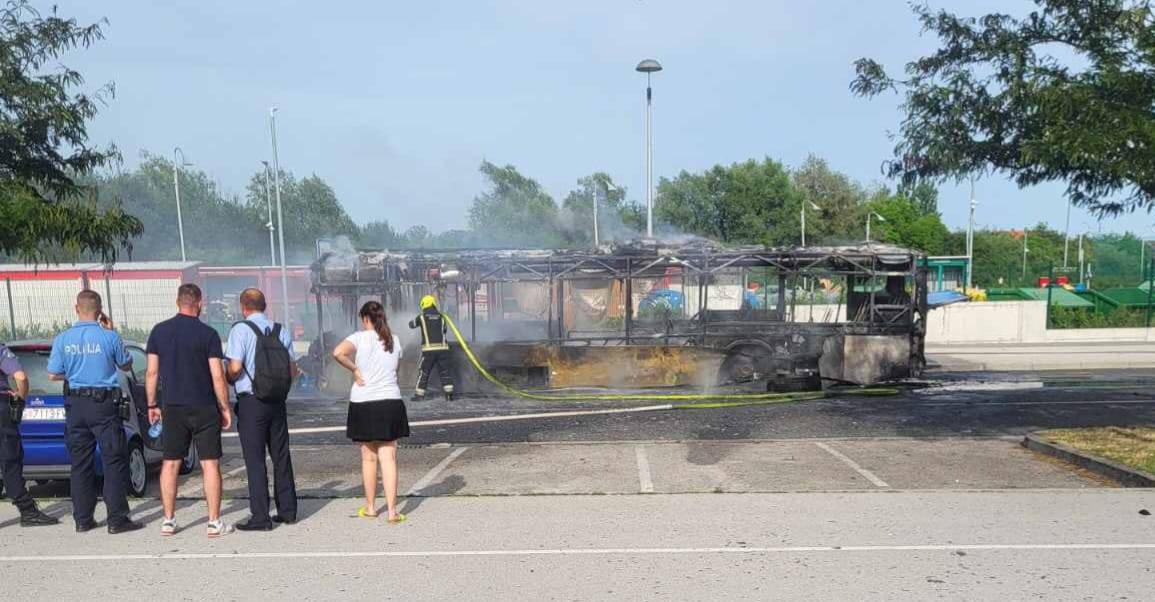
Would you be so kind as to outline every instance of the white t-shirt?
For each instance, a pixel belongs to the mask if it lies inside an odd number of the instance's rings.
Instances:
[[[397,336],[393,335],[393,352],[387,352],[376,332],[372,330],[361,330],[348,336],[345,340],[354,345],[356,352],[354,363],[361,373],[365,385],[352,384],[349,400],[354,403],[390,399],[403,399],[397,378],[398,365],[402,357],[402,345]]]

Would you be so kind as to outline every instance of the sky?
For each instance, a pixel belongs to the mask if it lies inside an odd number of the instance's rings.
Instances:
[[[645,201],[645,76],[633,70],[639,60],[654,57],[666,68],[654,76],[654,179],[765,156],[796,167],[811,153],[864,184],[888,184],[879,171],[894,145],[888,135],[899,123],[898,96],[858,99],[848,91],[855,58],[874,57],[893,71],[935,48],[935,38],[922,35],[904,0],[801,2],[785,0],[588,0],[564,2],[501,0],[330,3],[244,0],[56,0],[34,4],[86,22],[106,18],[105,40],[88,50],[66,54],[62,62],[83,72],[91,89],[112,81],[117,92],[89,128],[93,143],[115,143],[131,167],[145,151],[170,156],[176,146],[229,195],[242,195],[249,177],[271,158],[268,109],[276,105],[279,164],[299,177],[316,174],[328,181],[357,223],[385,219],[402,228],[423,223],[435,231],[466,226],[468,204],[485,187],[477,169],[482,160],[511,165],[540,182],[559,202],[579,178],[605,170],[637,200]],[[1020,228],[1044,221],[1061,230],[1067,217],[1062,183],[1022,189],[995,175],[976,183],[978,227]],[[1079,209],[1072,211],[1071,231],[1153,231],[1146,212],[1100,221]],[[994,11],[1022,13],[1034,5],[1026,0],[932,0],[931,6],[976,15]],[[941,187],[939,207],[949,228],[966,227],[969,185]]]

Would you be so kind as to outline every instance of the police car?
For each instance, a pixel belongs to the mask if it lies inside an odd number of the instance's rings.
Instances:
[[[65,434],[65,409],[62,383],[48,380],[47,363],[51,348],[51,341],[25,341],[7,344],[8,348],[17,355],[28,377],[30,389],[20,428],[25,452],[24,473],[26,478],[40,482],[69,479],[71,470],[71,464]],[[137,498],[144,495],[154,467],[162,462],[161,439],[149,437],[145,385],[145,372],[147,368],[147,357],[142,346],[126,342],[126,347],[133,360],[133,373],[119,372],[121,395],[130,400],[133,410],[133,419],[125,421],[123,426],[129,450],[130,493]],[[194,445],[181,466],[181,475],[192,471],[198,463]],[[103,467],[98,446],[96,464],[97,473],[102,475]]]

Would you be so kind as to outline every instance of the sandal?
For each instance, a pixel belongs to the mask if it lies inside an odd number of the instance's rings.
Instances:
[[[398,513],[395,517],[387,519],[388,523],[393,524],[399,524],[405,522],[407,519],[407,515]]]
[[[379,514],[375,512],[371,513],[368,512],[364,506],[358,508],[357,516],[360,518],[377,518]]]

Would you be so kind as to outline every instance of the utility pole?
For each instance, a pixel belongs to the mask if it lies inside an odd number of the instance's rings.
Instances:
[[[1023,250],[1022,273],[1022,278],[1024,282],[1026,281],[1027,271],[1027,256],[1029,251],[1028,244],[1028,230],[1024,227],[1023,236]]]
[[[287,257],[285,251],[284,232],[279,163],[277,148],[275,119],[276,107],[271,107],[269,111],[269,119],[273,159],[274,179],[278,225],[277,225],[281,262],[283,309],[284,313],[283,322],[286,328],[290,328],[290,307],[288,295],[287,276]]]
[[[1066,221],[1064,241],[1064,248],[1063,265],[1064,269],[1069,268],[1068,259],[1069,249],[1070,229],[1071,207],[1072,203],[1068,199],[1067,206]]]
[[[1083,244],[1084,232],[1080,231],[1078,239],[1078,247],[1079,277],[1079,282],[1085,284],[1085,265]]]
[[[969,216],[966,235],[966,244],[967,262],[966,281],[965,290],[971,290],[972,286],[974,247],[974,232],[975,212],[977,204],[975,197],[975,182],[973,176],[971,179],[969,210]]]
[[[647,79],[646,98],[646,119],[645,123],[646,149],[647,217],[647,238],[653,238],[653,208],[654,204],[653,197],[652,170],[653,147],[652,138],[652,88],[651,84],[652,74],[664,69],[658,61],[651,59],[647,59],[640,62],[636,67],[636,71],[646,74]]]
[[[180,168],[185,162],[185,158],[183,152],[179,147],[175,147],[173,153],[173,178],[177,217],[180,249],[182,262],[187,261],[182,215],[179,181]]]
[[[270,167],[267,161],[262,161],[265,173],[265,191],[267,210],[267,221],[265,226],[269,233],[270,255],[270,265],[276,267],[277,261],[274,237],[274,233],[275,229],[272,217],[271,186],[270,181]]]

